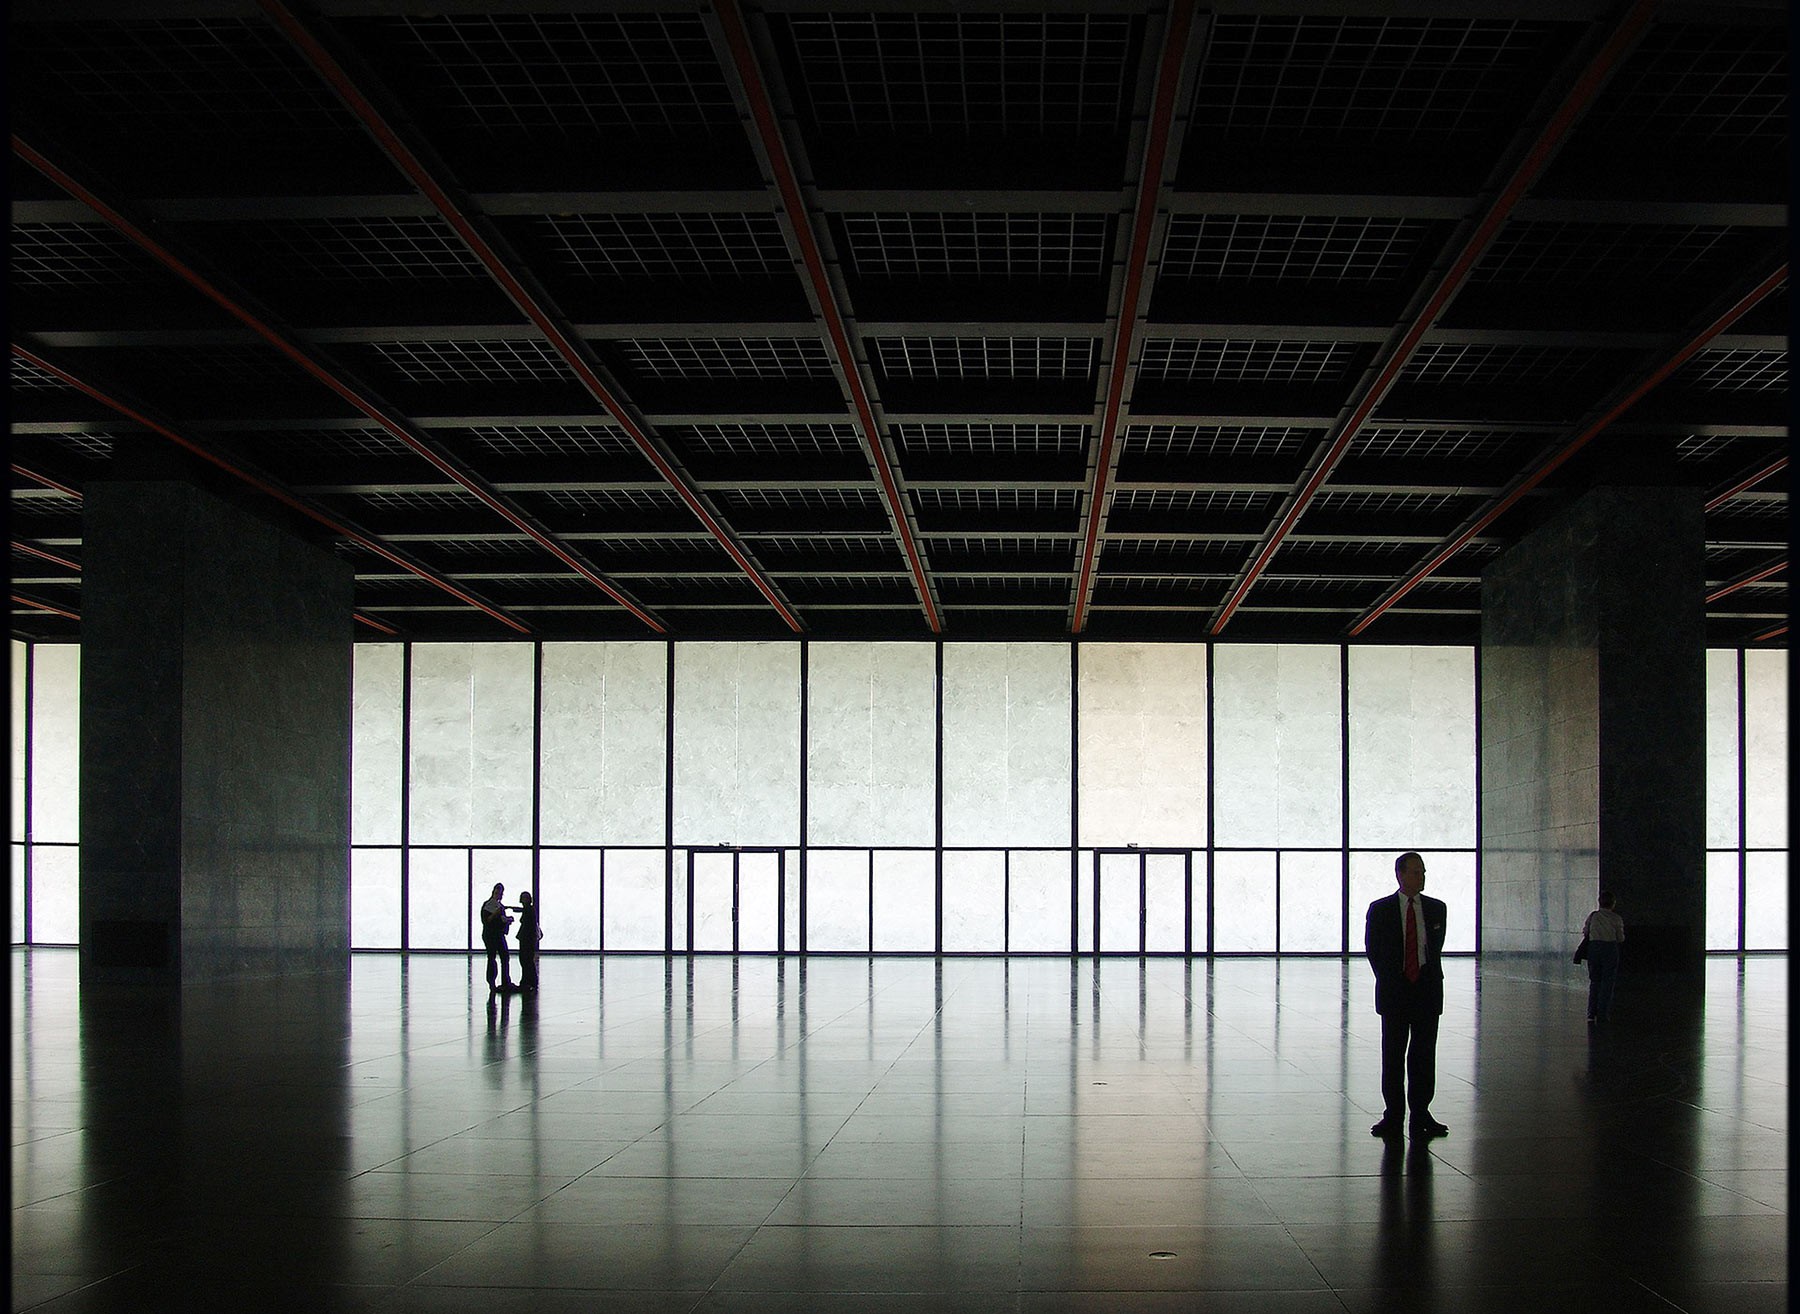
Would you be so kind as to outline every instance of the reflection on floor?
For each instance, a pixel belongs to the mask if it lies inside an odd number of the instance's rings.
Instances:
[[[15,1309],[1171,1311],[1769,1311],[1786,1309],[1787,960],[1712,961],[1703,1009],[1658,1003],[1654,982],[1624,980],[1611,1027],[1590,1035],[1578,980],[1536,981],[1452,961],[1435,1114],[1453,1129],[1448,1139],[1388,1146],[1368,1135],[1378,1110],[1378,1030],[1366,969],[1357,961],[1012,960],[547,958],[540,998],[489,1001],[479,964],[459,957],[358,955],[346,982],[195,988],[179,1001],[78,997],[73,951],[13,953],[13,1300]]]

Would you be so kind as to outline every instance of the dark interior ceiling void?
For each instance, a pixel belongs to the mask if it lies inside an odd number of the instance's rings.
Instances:
[[[1573,495],[1601,483],[1692,486],[1705,501],[1708,641],[1787,643],[1788,28],[1784,4],[1589,3],[1585,0],[1091,4],[506,0],[18,0],[10,7],[13,635],[56,640],[80,633],[83,487],[103,478],[195,477],[293,523],[355,567],[359,637],[1139,637],[1265,641],[1474,642],[1483,567]]]

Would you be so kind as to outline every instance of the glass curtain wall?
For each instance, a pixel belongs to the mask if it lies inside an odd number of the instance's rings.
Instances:
[[[1472,648],[1097,643],[625,643],[357,644],[354,657],[350,916],[353,947],[465,951],[480,943],[473,910],[494,883],[538,892],[549,950],[1075,953],[1342,953],[1360,948],[1362,908],[1391,888],[1393,854],[1412,847],[1430,854],[1432,892],[1451,905],[1450,950],[1477,949],[1476,661]],[[1707,948],[1718,951],[1786,949],[1786,651],[1713,650],[1707,655]],[[78,646],[13,642],[12,942],[73,944],[78,933]]]

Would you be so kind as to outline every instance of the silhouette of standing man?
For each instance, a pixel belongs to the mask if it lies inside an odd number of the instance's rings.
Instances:
[[[1382,1019],[1382,1068],[1383,1118],[1371,1128],[1373,1136],[1389,1138],[1401,1135],[1403,1113],[1409,1112],[1413,1137],[1446,1136],[1448,1128],[1431,1117],[1429,1107],[1435,1091],[1435,1049],[1443,1002],[1442,950],[1445,940],[1447,905],[1422,894],[1426,869],[1420,854],[1408,851],[1395,860],[1397,893],[1370,903],[1365,922],[1365,950],[1376,981],[1376,1009]]]
[[[513,919],[503,903],[504,884],[496,883],[493,888],[491,897],[481,905],[479,913],[483,944],[486,951],[486,978],[492,994],[496,989],[512,991],[510,953],[506,939],[506,931]],[[496,985],[497,972],[502,983]]]

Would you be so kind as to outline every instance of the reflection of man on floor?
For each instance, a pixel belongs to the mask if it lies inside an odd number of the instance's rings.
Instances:
[[[1382,1019],[1382,1069],[1383,1117],[1371,1130],[1375,1136],[1394,1137],[1401,1135],[1403,1114],[1410,1114],[1410,1133],[1416,1137],[1443,1136],[1449,1129],[1432,1118],[1429,1109],[1435,1090],[1435,1049],[1443,1001],[1442,949],[1445,941],[1447,905],[1422,894],[1426,869],[1420,854],[1408,851],[1395,860],[1397,893],[1372,902],[1366,915],[1365,950],[1376,981],[1376,1008]]]

